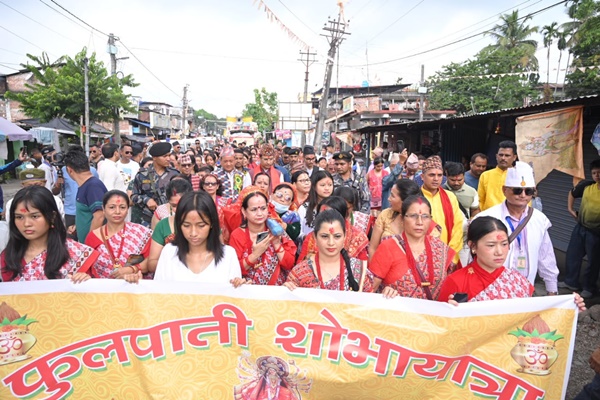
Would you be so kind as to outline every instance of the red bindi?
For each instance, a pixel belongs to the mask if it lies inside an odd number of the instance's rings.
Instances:
[[[121,198],[117,198],[116,201],[117,204],[120,204],[121,202]]]
[[[334,234],[335,231],[332,225],[329,229],[330,234]]]
[[[504,235],[500,234],[497,234],[497,240],[502,240],[504,239]]]

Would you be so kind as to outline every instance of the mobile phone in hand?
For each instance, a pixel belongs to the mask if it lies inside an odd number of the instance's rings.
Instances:
[[[267,238],[269,234],[269,231],[266,231],[258,233],[256,240],[256,242],[257,244],[261,242]]]
[[[468,302],[468,294],[466,293],[460,293],[456,292],[458,293],[454,293],[454,300],[458,303],[463,303]]]

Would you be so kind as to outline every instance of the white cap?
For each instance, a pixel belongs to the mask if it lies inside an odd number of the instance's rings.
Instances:
[[[508,168],[505,181],[504,186],[509,187],[513,187],[534,188],[536,187],[533,170],[531,166],[525,162],[517,161],[514,167]]]

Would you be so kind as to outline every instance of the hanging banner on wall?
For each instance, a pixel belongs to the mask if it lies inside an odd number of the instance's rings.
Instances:
[[[564,398],[574,345],[577,312],[571,295],[462,304],[456,307],[444,303],[401,298],[386,300],[379,294],[333,292],[324,290],[247,286],[235,289],[228,286],[156,282],[143,282],[138,286],[115,280],[94,280],[75,285],[67,281],[4,283],[1,298],[21,315],[17,320],[0,322],[0,398],[64,399],[73,398],[322,399],[422,399],[426,398],[551,399]]]
[[[531,165],[534,171],[536,184],[540,182],[554,169],[573,176],[575,182],[585,178],[583,159],[582,141],[583,131],[583,106],[577,106],[553,111],[518,117],[516,121],[516,141],[519,159]]]

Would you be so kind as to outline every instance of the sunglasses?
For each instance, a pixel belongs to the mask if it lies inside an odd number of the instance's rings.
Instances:
[[[205,182],[204,181],[203,186],[207,186],[212,187],[212,186],[216,186],[219,184],[216,182]]]
[[[180,167],[187,168],[192,167],[192,164],[180,164]]]
[[[133,154],[132,153],[131,151],[125,151],[124,154],[129,155]]]
[[[528,196],[531,196],[535,194],[535,189],[533,188],[511,188],[514,195],[521,195],[525,190],[525,194]]]

